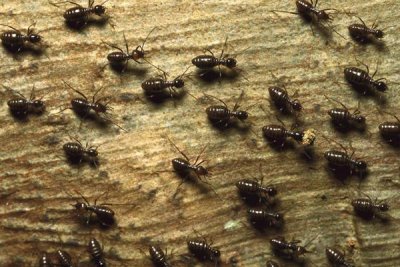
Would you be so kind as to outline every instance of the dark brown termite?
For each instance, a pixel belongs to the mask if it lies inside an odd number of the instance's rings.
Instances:
[[[291,97],[289,97],[288,93],[284,87],[283,88],[275,86],[268,88],[270,99],[279,110],[284,113],[294,114],[298,112],[301,112],[303,107],[302,106],[298,99],[291,99]],[[294,95],[298,94],[296,92]]]
[[[83,200],[85,202],[78,201],[77,200],[75,204],[71,204],[75,209],[79,218],[84,218],[86,224],[89,225],[92,221],[92,214],[95,214],[98,222],[104,227],[109,227],[115,224],[115,212],[107,206],[112,205],[108,203],[97,204],[97,200],[105,194],[108,194],[108,191],[103,193],[96,198],[93,205],[79,192],[75,191]],[[69,195],[72,197],[72,195],[65,191]]]
[[[364,197],[366,198],[360,198],[354,199],[351,203],[353,207],[356,214],[361,217],[368,220],[368,219],[372,219],[378,216],[381,218],[384,219],[386,218],[381,217],[381,213],[389,210],[389,205],[387,202],[383,201],[378,201],[377,199],[373,200],[368,196]]]
[[[74,142],[68,142],[63,145],[63,149],[69,162],[73,163],[74,164],[80,164],[84,161],[97,167],[98,163],[98,146],[94,147],[95,146],[89,146],[88,141],[84,147],[81,142],[75,138],[72,138],[76,141]]]
[[[216,66],[218,69],[219,77],[221,80],[223,73],[221,67],[222,66],[223,66],[230,70],[238,71],[242,71],[244,70],[238,68],[237,65],[237,61],[235,58],[231,57],[227,54],[223,55],[227,44],[228,37],[227,37],[224,44],[223,48],[219,57],[217,58],[211,50],[207,49],[205,50],[210,53],[210,55],[206,55],[206,54],[198,56],[192,59],[192,64],[202,71],[204,71],[199,76],[203,76],[212,71]]]
[[[381,135],[387,142],[394,144],[400,144],[400,122],[399,118],[395,115],[387,112],[383,112],[392,116],[397,120],[395,121],[387,121],[380,124],[378,128]]]
[[[348,129],[351,127],[355,127],[360,130],[364,129],[366,125],[365,124],[366,120],[365,116],[363,116],[359,110],[359,105],[358,103],[358,108],[352,113],[350,113],[349,109],[342,103],[341,102],[331,98],[329,98],[325,96],[328,100],[333,101],[341,105],[343,107],[341,108],[335,108],[328,110],[328,114],[331,118],[333,124],[339,128]]]
[[[155,267],[170,267],[172,266],[167,262],[167,256],[166,258],[167,252],[163,253],[165,252],[158,246],[149,245],[149,251],[150,257]]]
[[[103,41],[103,43],[119,51],[112,52],[107,55],[107,59],[109,63],[105,64],[102,69],[103,69],[108,65],[123,72],[127,69],[129,61],[132,60],[139,64],[143,64],[140,60],[142,60],[154,67],[160,69],[154,65],[145,58],[145,52],[144,47],[147,40],[150,35],[157,27],[154,27],[148,34],[141,45],[139,45],[134,49],[131,52],[125,35],[123,32],[123,36],[125,44],[126,51],[124,51],[119,47],[115,45],[107,43]]]
[[[29,99],[26,99],[23,95],[16,91],[10,88],[3,85],[3,87],[9,91],[15,92],[18,96],[15,96],[9,100],[8,101],[7,103],[9,107],[11,113],[14,117],[22,119],[26,118],[28,114],[35,114],[39,115],[43,113],[45,110],[45,104],[41,97],[39,100],[35,98],[35,88],[33,85]]]
[[[374,22],[371,27],[368,27],[363,20],[359,17],[356,17],[361,21],[361,25],[360,23],[355,23],[348,26],[349,33],[353,40],[360,43],[364,44],[366,43],[370,43],[383,38],[384,34],[383,30],[377,29],[377,24]]]
[[[207,146],[204,147],[198,155],[192,164],[190,160],[183,151],[182,151],[168,138],[169,141],[174,147],[184,158],[175,158],[171,161],[174,170],[182,179],[181,183],[178,186],[176,192],[178,189],[186,180],[191,180],[194,174],[197,179],[202,182],[206,184],[210,185],[205,178],[210,175],[209,171],[205,167],[201,165],[205,160],[199,161],[201,156],[205,150]]]
[[[350,67],[344,69],[344,75],[347,82],[351,84],[354,88],[360,92],[365,95],[368,93],[374,93],[375,91],[382,92],[387,92],[388,88],[387,84],[382,80],[386,80],[386,78],[382,78],[375,80],[374,77],[378,70],[378,66],[372,76],[369,75],[369,66],[359,61],[358,62],[366,67],[367,71],[365,71],[356,67]]]
[[[66,1],[57,3],[49,2],[51,4],[57,7],[60,7],[57,5],[64,3],[70,3],[76,6],[71,8],[70,8],[65,11],[63,15],[64,19],[66,20],[67,24],[74,28],[81,28],[85,26],[90,21],[90,16],[95,15],[103,18],[108,21],[110,17],[105,16],[106,8],[104,5],[109,0],[106,0],[102,3],[98,5],[94,5],[95,0],[88,0],[88,7],[84,7],[77,3],[70,1]],[[111,26],[114,27],[114,25],[110,23]]]
[[[332,140],[334,142],[339,145],[342,149],[342,151],[336,150],[331,150],[324,152],[324,156],[328,163],[328,166],[333,173],[341,179],[343,179],[350,175],[355,174],[363,178],[367,173],[367,169],[368,165],[365,161],[354,158],[355,151],[350,142],[350,147],[352,151],[350,155],[345,147],[341,144]],[[326,137],[323,138],[327,139]]]
[[[336,267],[354,267],[354,265],[353,263],[346,260],[345,258],[345,254],[337,249],[335,248],[331,248],[327,247],[325,251],[328,259],[331,264]]]
[[[210,121],[217,127],[226,128],[232,123],[232,119],[235,118],[242,122],[246,120],[249,115],[247,111],[242,110],[238,110],[240,106],[239,103],[242,98],[244,94],[243,90],[235,104],[232,110],[230,110],[225,102],[215,97],[208,95],[206,96],[214,98],[222,103],[224,105],[212,105],[206,108],[206,113]]]
[[[317,236],[313,238],[303,246],[300,246],[297,244],[302,242],[298,240],[287,241],[284,237],[280,236],[270,239],[270,244],[275,254],[280,257],[297,262],[301,262],[304,260],[302,256],[307,253],[311,253],[306,248],[314,239],[318,237],[318,234]]]
[[[274,198],[277,194],[277,190],[275,186],[263,186],[263,180],[264,176],[262,173],[261,163],[259,169],[261,175],[261,179],[257,180],[256,178],[250,179],[243,179],[237,182],[236,186],[238,189],[239,193],[246,202],[250,204],[264,204],[270,206],[275,203]]]
[[[173,99],[179,95],[176,89],[183,88],[185,84],[183,78],[186,73],[190,67],[188,67],[183,73],[171,81],[167,81],[167,73],[163,70],[163,76],[159,77],[151,78],[144,81],[141,86],[146,95],[147,96],[152,99],[155,98],[160,98],[169,95]]]
[[[254,227],[258,229],[263,230],[268,227],[281,228],[283,225],[283,215],[280,213],[273,212],[267,211],[263,209],[248,209],[248,216],[249,220]]]
[[[91,238],[88,244],[88,248],[87,249],[93,263],[96,267],[106,267],[107,265],[106,261],[103,254],[103,249],[99,242],[94,238]]]
[[[99,88],[94,94],[91,100],[90,100],[81,92],[75,89],[64,80],[64,84],[69,88],[80,95],[82,97],[73,98],[70,102],[72,107],[67,107],[63,109],[58,113],[60,113],[67,109],[72,109],[77,115],[83,119],[88,118],[92,115],[91,111],[93,111],[96,119],[99,119],[108,122],[112,123],[120,129],[126,131],[121,127],[112,121],[109,117],[109,111],[113,109],[109,105],[109,101],[103,104],[103,100],[110,98],[108,97],[101,97],[96,100],[97,95],[104,87]]]
[[[330,8],[328,9],[323,9],[321,10],[317,8],[318,0],[315,0],[315,3],[311,0],[311,2],[304,0],[296,0],[296,4],[297,12],[284,11],[278,10],[272,10],[272,12],[279,12],[284,13],[295,14],[300,16],[306,21],[314,24],[319,27],[320,27],[326,31],[328,28],[324,25],[326,24],[330,25],[333,19],[326,11],[331,11],[329,10],[338,11],[335,9]],[[333,31],[343,38],[344,38],[342,35],[332,28]],[[312,24],[310,24],[312,31],[314,35]]]
[[[207,241],[204,237],[202,240],[197,239],[193,240],[188,240],[187,243],[189,251],[197,258],[201,261],[211,261],[215,263],[215,266],[217,266],[220,260],[220,256],[221,256],[220,250],[217,249],[212,246],[212,243],[207,243]]]
[[[42,40],[42,38],[39,34],[34,32],[35,31],[31,28],[36,24],[34,23],[28,27],[27,32],[26,34],[22,33],[21,31],[13,27],[7,25],[1,24],[0,25],[3,26],[7,27],[12,29],[13,30],[6,31],[1,34],[0,38],[2,42],[3,46],[4,46],[8,49],[13,52],[19,52],[23,49],[28,47],[28,45],[35,45],[39,44]]]
[[[312,128],[302,131],[297,131],[287,130],[284,126],[280,125],[270,124],[272,125],[267,125],[262,128],[263,135],[267,140],[273,144],[278,145],[282,147],[284,146],[288,138],[292,138],[297,142],[305,146],[310,146],[314,143],[316,136],[316,131]]]

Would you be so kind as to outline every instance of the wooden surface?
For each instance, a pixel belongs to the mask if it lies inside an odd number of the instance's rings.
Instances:
[[[359,266],[400,266],[399,205],[398,198],[399,180],[399,151],[380,140],[377,127],[383,120],[394,120],[390,116],[377,114],[376,107],[395,113],[399,111],[398,85],[400,69],[399,56],[399,36],[400,2],[396,0],[375,1],[320,1],[320,8],[345,9],[357,13],[369,26],[378,18],[380,27],[386,28],[385,47],[355,45],[347,36],[347,25],[358,20],[341,14],[334,17],[333,25],[347,40],[334,34],[331,40],[325,40],[317,33],[314,37],[309,26],[295,15],[269,13],[274,9],[294,11],[293,1],[108,1],[106,5],[116,27],[91,25],[79,33],[65,26],[61,10],[44,1],[21,1],[11,0],[0,3],[0,23],[25,29],[34,21],[49,47],[45,55],[37,56],[28,53],[15,58],[1,50],[0,82],[28,96],[33,84],[39,97],[44,96],[48,109],[43,116],[30,116],[27,123],[18,122],[10,116],[6,102],[10,95],[1,88],[0,103],[1,138],[0,155],[1,200],[0,266],[36,266],[39,251],[52,251],[62,248],[82,262],[88,261],[86,246],[92,235],[102,242],[110,266],[151,266],[150,262],[143,254],[149,244],[158,244],[173,251],[175,260],[187,252],[186,239],[197,236],[194,230],[210,239],[221,249],[223,266],[229,266],[231,256],[237,256],[240,263],[236,266],[265,266],[266,259],[273,258],[268,240],[277,234],[306,241],[318,236],[308,247],[313,252],[307,255],[309,266],[328,266],[325,254],[325,246],[338,246]],[[106,55],[113,50],[101,44],[102,40],[123,46],[123,31],[131,48],[137,47],[154,26],[158,27],[148,39],[145,47],[150,61],[169,72],[171,78],[181,74],[191,62],[192,58],[208,47],[218,55],[228,35],[228,53],[236,54],[239,66],[248,79],[222,79],[221,83],[207,83],[193,77],[186,82],[185,89],[199,98],[205,93],[222,99],[232,107],[243,89],[245,93],[241,105],[249,108],[251,127],[258,135],[235,128],[222,132],[210,126],[204,111],[206,104],[187,96],[177,102],[151,103],[142,96],[141,81],[158,73],[147,65],[130,64],[130,70],[121,75],[106,68],[103,73],[99,70],[106,62]],[[268,123],[276,123],[275,115],[267,116],[260,108],[260,103],[274,115],[275,109],[269,107],[267,88],[275,83],[270,71],[274,73],[292,94],[298,89],[298,97],[304,104],[304,127],[318,129],[314,162],[305,161],[297,149],[280,152],[271,149],[261,136],[261,127]],[[285,214],[284,230],[261,233],[253,229],[246,220],[246,207],[237,194],[235,182],[243,178],[258,177],[260,163],[265,175],[264,183],[277,185],[280,205],[275,209]],[[63,86],[62,80],[68,81],[72,86],[90,96],[97,87],[106,86],[101,95],[112,95],[113,120],[128,131],[123,132],[114,127],[102,128],[91,121],[83,123],[79,132],[80,121],[70,110],[56,114],[75,94]],[[336,146],[323,139],[322,135],[332,138],[348,146],[350,140],[356,149],[356,156],[368,161],[370,174],[363,182],[353,177],[341,183],[327,174],[323,152]],[[134,204],[114,206],[118,225],[108,230],[82,226],[74,219],[71,205],[75,201],[67,192],[77,197],[73,190],[78,190],[91,201],[109,189],[108,197],[102,202]],[[180,156],[167,140],[167,135],[193,159],[204,146],[209,145],[203,157],[213,174],[209,180],[222,201],[206,186],[190,183],[181,186],[176,200],[171,199],[181,179],[171,172],[170,159]],[[346,85],[339,85],[334,82],[343,82],[343,67],[358,65],[355,58],[367,63],[373,71],[378,61],[380,66],[376,77],[386,77],[390,82],[384,106],[379,99],[361,97]],[[361,111],[367,115],[368,130],[364,135],[357,132],[341,135],[331,127],[326,111],[335,105],[324,98],[323,94],[341,101],[353,109],[360,100]],[[354,216],[350,202],[361,193],[384,199],[390,198],[392,222],[384,225],[378,221],[366,222]],[[69,140],[69,134],[99,146],[100,164],[98,169],[85,165],[81,168],[71,167],[65,160],[61,145]],[[293,121],[289,118],[283,118],[288,128]]]

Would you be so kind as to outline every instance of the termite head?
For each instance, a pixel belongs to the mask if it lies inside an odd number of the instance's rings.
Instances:
[[[44,111],[45,107],[45,103],[41,100],[34,100],[33,103],[33,108],[35,111],[36,112],[40,113]]]
[[[208,174],[208,172],[206,168],[202,166],[196,166],[195,171],[197,175],[202,176],[207,176]]]
[[[385,82],[381,81],[377,81],[376,83],[375,81],[375,86],[376,90],[377,90],[381,92],[385,92],[388,88]]]
[[[237,63],[236,59],[232,58],[227,58],[226,61],[226,67],[228,68],[232,68],[236,67]]]
[[[248,117],[248,113],[245,111],[237,111],[237,115],[236,115],[239,120],[246,120]]]
[[[85,211],[87,207],[87,204],[82,202],[78,202],[75,204],[71,206],[75,207],[76,210],[81,211]]]
[[[94,10],[94,13],[99,16],[103,15],[105,13],[106,9],[104,6],[100,5],[96,5],[93,10]]]
[[[362,172],[366,171],[367,167],[367,163],[364,161],[357,161],[355,164],[355,165],[358,170],[358,171]]]
[[[306,253],[310,253],[309,252],[305,247],[301,246],[296,246],[296,247],[295,251],[297,255],[302,255]]]
[[[86,152],[88,156],[89,156],[94,158],[98,156],[98,152],[96,148],[89,148]]]
[[[184,86],[184,82],[183,79],[179,78],[178,78],[174,80],[174,86],[177,88],[182,88]]]
[[[383,38],[384,36],[384,32],[381,30],[375,30],[375,37],[378,38]]]
[[[214,260],[216,260],[220,258],[220,251],[217,249],[212,249],[212,256]]]
[[[297,111],[301,111],[302,110],[302,106],[300,102],[296,99],[294,100],[293,100],[291,104],[293,109],[293,110]]]
[[[322,21],[326,21],[331,20],[331,18],[327,12],[323,10],[318,10],[316,14],[317,14],[318,20]]]
[[[275,187],[271,186],[271,187],[266,188],[266,190],[265,190],[268,195],[273,197],[274,196],[277,194],[277,189]]]
[[[389,205],[387,203],[383,203],[378,205],[379,209],[379,210],[385,212],[383,211],[388,211],[389,209]]]
[[[364,124],[365,122],[365,117],[361,115],[355,115],[354,118],[355,122],[357,122],[359,124]]]
[[[31,34],[28,35],[29,41],[29,42],[33,43],[37,43],[41,41],[41,37],[40,35],[31,33]]]
[[[140,46],[139,46],[134,50],[133,50],[131,54],[131,58],[134,60],[136,60],[144,58],[145,54],[145,53],[142,47]]]

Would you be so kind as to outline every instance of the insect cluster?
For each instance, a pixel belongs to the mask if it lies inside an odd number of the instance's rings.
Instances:
[[[124,33],[125,51],[112,43],[102,42],[116,51],[111,51],[103,58],[106,63],[100,71],[105,71],[107,65],[122,74],[130,68],[130,64],[142,64],[160,73],[158,77],[146,78],[141,84],[144,96],[151,101],[167,98],[177,99],[187,84],[187,77],[194,74],[188,72],[191,67],[197,67],[197,78],[202,79],[212,72],[220,83],[228,73],[242,74],[243,69],[238,68],[239,63],[237,59],[225,53],[227,38],[219,56],[208,50],[209,54],[196,55],[191,61],[192,65],[174,79],[168,81],[168,73],[149,60],[145,46],[150,35],[158,27],[154,27],[141,44],[131,51]],[[294,144],[300,148],[308,158],[314,160],[316,156],[312,152],[319,133],[314,128],[305,128],[301,116],[305,108],[297,92],[291,95],[285,86],[275,84],[264,91],[269,95],[270,104],[281,114],[295,119],[293,125],[290,129],[277,117],[280,124],[274,123],[264,125],[260,130],[267,143],[279,151]],[[284,189],[275,185],[264,185],[264,177],[261,173],[264,167],[260,165],[259,171],[263,178],[243,177],[235,183],[240,196],[248,206],[247,215],[250,225],[261,232],[282,232],[285,226],[284,210],[280,210],[277,195],[284,193]],[[70,109],[81,119],[79,129],[83,121],[90,118],[102,123],[116,126],[119,130],[127,131],[115,121],[111,114],[112,109],[111,98],[98,96],[103,87],[94,90],[93,95],[88,96],[76,89],[67,82],[63,81],[64,87],[76,94],[58,113]],[[355,156],[355,150],[350,143],[350,149],[336,141],[324,136],[327,141],[336,143],[341,148],[326,150],[323,156],[327,162],[327,171],[343,181],[348,177],[355,175],[363,178],[368,175],[368,162]],[[249,108],[241,109],[239,104],[245,94],[243,90],[234,106],[230,107],[222,99],[209,95],[203,95],[207,98],[219,102],[205,108],[203,115],[222,132],[237,124],[244,124],[252,118]],[[87,7],[69,1],[50,4],[59,8],[66,4],[73,5],[66,8],[63,15],[67,25],[79,30],[99,22],[96,18],[101,18],[101,22],[107,22],[114,28],[105,6],[106,1],[96,5],[94,0],[88,0]],[[205,161],[201,158],[207,147],[203,148],[193,161],[168,137],[169,142],[182,156],[166,160],[175,174],[181,178],[178,188],[185,182],[195,180],[213,188],[208,179],[212,174],[210,168],[205,166]],[[71,205],[73,213],[87,226],[92,227],[94,222],[105,228],[114,227],[117,223],[117,213],[110,207],[114,204],[106,203],[98,204],[97,199],[91,203],[79,192],[75,190],[81,200]],[[332,25],[333,16],[328,12],[335,9],[318,9],[318,1],[295,0],[296,12],[277,10],[272,10],[274,14],[284,13],[297,14],[309,23],[314,34],[314,29],[322,29],[324,34],[333,32],[344,38]],[[370,94],[379,94],[389,91],[385,78],[375,78],[377,70],[371,75],[368,66],[360,62],[366,70],[355,67],[344,68],[344,80],[363,95]],[[337,130],[365,130],[367,121],[359,107],[354,111],[334,98],[325,96],[329,103],[338,104],[326,113]],[[60,148],[68,163],[78,165],[87,163],[97,169],[105,155],[100,155],[99,146],[84,144],[76,138],[70,136],[70,140]],[[33,29],[34,24],[29,26],[26,33],[8,25],[0,24],[8,29],[1,34],[2,45],[8,50],[17,54],[26,49],[41,48],[43,37]],[[47,112],[46,101],[35,97],[34,87],[29,98],[6,86],[2,86],[14,95],[7,102],[11,115],[17,119],[26,121],[31,114],[41,115]],[[301,240],[289,240],[280,235],[276,235],[268,240],[272,253],[278,258],[299,263],[304,262],[307,253],[311,252],[306,247],[318,236],[301,246]],[[217,266],[222,262],[223,251],[216,247],[204,237],[187,240],[188,255],[200,261],[207,261]],[[387,217],[383,216],[389,209],[389,204],[385,201],[373,200],[367,196],[354,199],[348,204],[354,208],[354,214],[368,220]],[[360,22],[348,26],[349,35],[357,44],[381,43],[385,33],[374,24],[369,28],[361,18],[357,17]],[[76,266],[70,255],[63,249],[55,252],[43,252],[39,257],[39,266]],[[381,123],[377,128],[385,141],[393,145],[400,144],[400,121],[396,115],[383,111],[396,119]],[[92,237],[86,247],[92,266],[107,266],[107,256],[98,240]],[[163,251],[160,246],[153,244],[148,247],[149,258],[154,266],[168,267],[173,265],[174,257]],[[339,249],[328,246],[325,250],[327,261],[334,266],[355,266]],[[281,266],[277,259],[271,259],[264,264],[271,267]],[[194,99],[199,100],[192,92],[188,92]],[[251,121],[249,128],[253,128]]]

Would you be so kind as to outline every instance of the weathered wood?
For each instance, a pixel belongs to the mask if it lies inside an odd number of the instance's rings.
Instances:
[[[0,266],[36,266],[39,252],[65,249],[81,261],[87,261],[86,246],[92,235],[102,242],[111,266],[150,266],[150,262],[141,251],[147,251],[147,245],[155,243],[174,251],[174,259],[187,252],[186,239],[196,236],[194,230],[212,239],[221,250],[224,266],[229,266],[229,258],[239,254],[240,266],[264,266],[267,259],[272,257],[268,240],[276,234],[306,241],[318,236],[310,245],[309,263],[315,266],[327,266],[325,246],[336,246],[347,251],[354,244],[354,252],[347,255],[359,266],[400,266],[399,207],[397,197],[391,199],[392,224],[386,225],[376,222],[367,223],[354,216],[350,201],[361,192],[384,199],[397,195],[399,185],[399,152],[383,142],[379,136],[377,125],[391,117],[377,113],[376,106],[394,113],[398,112],[399,98],[397,91],[399,76],[399,1],[320,1],[319,8],[335,8],[356,12],[370,26],[377,18],[381,28],[388,27],[384,50],[372,46],[360,46],[333,34],[333,40],[325,42],[318,33],[314,37],[309,26],[295,15],[270,13],[273,9],[295,11],[293,1],[111,1],[105,3],[117,28],[91,26],[81,32],[66,29],[61,11],[45,1],[9,1],[1,2],[0,22],[19,28],[26,28],[34,21],[49,47],[43,56],[23,55],[16,59],[1,50],[0,82],[28,96],[34,84],[37,96],[43,96],[48,106],[47,113],[40,117],[30,116],[27,123],[16,122],[9,114],[6,102],[10,95],[2,88],[0,96],[1,145],[0,150],[1,199]],[[207,84],[192,77],[184,87],[198,98],[207,93],[222,99],[232,106],[242,90],[246,92],[241,104],[249,109],[251,123],[258,136],[249,131],[230,129],[222,133],[209,125],[204,110],[207,105],[188,96],[175,104],[171,101],[156,105],[143,98],[140,84],[146,78],[158,75],[150,66],[132,63],[129,71],[120,76],[106,67],[103,73],[99,70],[106,62],[106,55],[113,50],[101,44],[102,40],[124,46],[122,33],[126,33],[131,49],[140,44],[151,29],[158,27],[148,39],[146,45],[151,61],[174,77],[182,73],[191,63],[191,59],[209,46],[218,55],[227,36],[229,44],[226,53],[238,52],[237,59],[249,82],[241,78]],[[298,91],[299,98],[304,102],[303,118],[306,127],[317,128],[316,160],[310,163],[303,159],[296,150],[277,152],[270,148],[261,137],[261,126],[276,122],[274,115],[266,117],[259,104],[269,110],[267,87],[275,83],[270,71],[280,78],[290,92]],[[286,214],[284,231],[258,233],[246,222],[246,207],[239,198],[234,185],[240,179],[258,175],[259,163],[263,168],[266,183],[274,183],[278,187],[280,204],[276,209]],[[60,106],[67,104],[74,93],[64,87],[62,79],[90,96],[93,92],[92,86],[106,86],[103,95],[111,95],[116,122],[126,129],[127,134],[114,127],[103,129],[90,122],[84,122],[79,132],[79,119],[69,110],[57,115]],[[106,231],[95,227],[81,227],[69,212],[74,201],[67,193],[73,194],[76,189],[92,201],[108,189],[110,195],[103,202],[135,204],[131,206],[114,206],[119,226]],[[364,182],[352,177],[343,184],[327,174],[323,152],[334,146],[320,136],[331,137],[347,146],[351,140],[357,155],[370,163],[370,174]],[[176,201],[172,197],[181,180],[171,171],[170,159],[180,155],[167,140],[167,135],[192,158],[208,143],[204,157],[213,174],[210,181],[222,201],[210,190],[203,190],[195,184],[185,183],[181,187]],[[378,77],[386,77],[390,82],[385,107],[373,98],[360,97],[346,85],[341,85],[344,66],[357,65],[356,58],[368,64],[372,70],[379,61]],[[334,105],[324,98],[324,94],[355,108],[360,100],[361,111],[367,114],[368,133],[339,134],[331,128],[326,111]],[[74,168],[65,162],[61,144],[69,140],[68,133],[100,146],[100,165],[98,169],[88,167]],[[347,25],[358,20],[339,13],[334,18],[335,29],[347,37]],[[288,117],[285,121],[289,128],[291,121]]]

